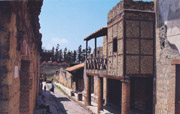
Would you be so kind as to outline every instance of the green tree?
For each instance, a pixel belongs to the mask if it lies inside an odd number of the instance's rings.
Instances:
[[[55,55],[54,49],[54,45],[52,48],[52,52],[53,56],[52,57],[52,61],[55,61],[54,55]]]
[[[67,48],[64,48],[64,61],[67,61]]]
[[[55,61],[57,61],[58,63],[59,59],[59,49],[60,45],[58,43],[56,47],[55,57]]]
[[[73,56],[73,62],[76,62],[77,53],[75,49],[74,51]]]
[[[60,49],[59,52],[59,62],[62,62],[63,54],[62,49]]]
[[[81,44],[78,48],[78,60],[80,64],[82,57],[82,47]]]

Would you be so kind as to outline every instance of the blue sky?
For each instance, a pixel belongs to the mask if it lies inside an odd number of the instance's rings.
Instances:
[[[41,27],[40,31],[42,34],[42,38],[43,46],[41,46],[47,49],[52,49],[52,45],[56,47],[57,44],[60,44],[60,48],[64,48],[66,47],[71,50],[77,50],[78,46],[81,45],[85,48],[85,42],[83,39],[87,36],[93,32],[94,32],[102,27],[107,25],[107,16],[108,12],[121,0],[44,0],[43,6],[42,9],[40,16],[40,21]],[[98,46],[102,46],[102,39],[104,38],[100,38],[96,41],[98,41]],[[89,44],[93,49],[94,47],[94,40],[90,40]]]

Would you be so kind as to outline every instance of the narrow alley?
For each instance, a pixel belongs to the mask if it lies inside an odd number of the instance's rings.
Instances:
[[[50,107],[50,110],[51,114],[90,114],[87,110],[82,107],[75,102],[70,99],[56,87],[55,86],[54,93],[49,91],[49,90],[48,88],[45,92],[43,89],[42,94],[43,95],[45,96],[46,105],[47,103]],[[36,109],[35,112],[35,114],[41,114],[43,110],[40,109]],[[47,87],[50,88],[50,84],[47,84]]]
[[[180,0],[0,0],[0,114],[180,114],[180,23]]]

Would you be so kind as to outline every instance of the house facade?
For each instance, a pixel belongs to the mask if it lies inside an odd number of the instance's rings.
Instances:
[[[86,41],[86,45],[88,48],[88,41],[94,39],[95,43],[95,51],[97,51],[97,38],[103,36],[104,36],[103,47],[103,56],[100,57],[95,55],[95,57],[87,58],[86,63],[86,76],[87,74],[86,83],[86,99],[85,101],[86,105],[91,105],[91,77],[98,77],[98,102],[97,100],[98,107],[98,112],[103,109],[103,103],[113,105],[111,106],[119,107],[119,111],[123,114],[129,114],[130,112],[151,114],[154,110],[153,103],[154,105],[153,94],[153,88],[155,73],[155,19],[154,4],[153,2],[131,1],[120,1],[108,14],[108,18],[107,27],[103,27],[90,35],[84,39]]]
[[[84,80],[83,76],[84,72],[84,63],[80,63],[82,64],[73,65],[75,66],[68,67],[65,69],[61,68],[59,72],[59,76],[58,79],[60,83],[66,87],[69,87],[67,88],[72,89],[73,92],[82,92],[84,89]]]
[[[180,34],[180,24],[179,26],[180,20],[180,9],[180,1],[178,0],[170,0],[172,1],[166,0],[155,0],[156,14],[156,96],[155,113],[158,114],[180,114],[180,62],[180,38],[179,40]]]

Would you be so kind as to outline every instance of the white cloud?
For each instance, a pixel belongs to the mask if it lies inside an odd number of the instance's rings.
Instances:
[[[57,44],[61,44],[59,45],[63,44],[67,44],[68,42],[68,40],[63,38],[62,39],[58,38],[54,37],[56,38],[52,38],[51,41],[54,45],[56,43]]]
[[[56,47],[58,43],[60,45],[60,49],[61,47],[62,49],[68,46],[69,42],[67,39],[63,38],[60,38],[54,37],[50,39],[46,38],[43,42],[43,47],[46,49],[52,49],[53,46]]]

